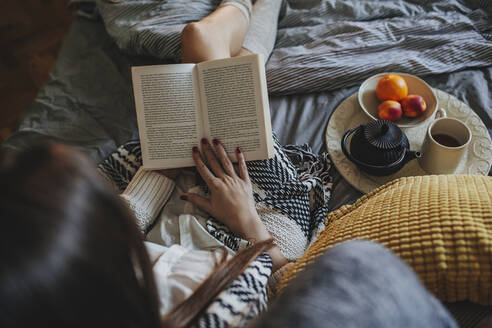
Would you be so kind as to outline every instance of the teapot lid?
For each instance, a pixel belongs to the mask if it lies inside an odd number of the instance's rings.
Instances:
[[[378,120],[367,124],[363,125],[363,134],[365,139],[372,145],[377,148],[387,150],[396,148],[402,146],[403,132],[397,125],[390,121],[382,120]]]

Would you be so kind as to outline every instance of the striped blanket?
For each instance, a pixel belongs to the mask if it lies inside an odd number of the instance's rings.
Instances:
[[[269,92],[275,94],[290,94],[331,90],[356,85],[373,74],[388,71],[405,72],[421,76],[458,71],[467,68],[492,66],[492,2],[485,0],[431,0],[425,1],[409,0],[405,1],[355,0],[288,0],[282,10],[279,22],[276,46],[267,65],[267,76]],[[169,0],[165,1],[147,0],[129,0],[116,4],[101,0],[96,1],[107,30],[119,47],[132,54],[147,55],[172,61],[180,61],[180,32],[186,23],[200,19],[214,10],[220,0]]]
[[[258,214],[286,258],[293,261],[301,257],[325,226],[324,222],[329,209],[329,200],[331,196],[332,178],[331,161],[327,152],[316,156],[308,145],[291,145],[281,146],[274,135],[275,156],[269,160],[251,161],[247,162],[248,171],[253,187],[253,194]],[[121,146],[98,165],[99,172],[110,181],[120,192],[124,191],[135,175],[142,162],[141,150],[139,141],[130,141]],[[232,250],[237,251],[250,243],[236,236],[225,226],[210,216],[206,223],[206,228],[210,234]],[[152,225],[155,217],[143,215],[137,218],[137,222],[142,232],[148,232]],[[208,194],[208,188],[202,186],[203,193]]]

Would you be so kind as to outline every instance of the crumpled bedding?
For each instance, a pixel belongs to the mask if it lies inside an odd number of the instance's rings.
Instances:
[[[492,5],[490,1],[468,0],[398,1],[364,0],[291,0],[285,3],[279,22],[276,46],[266,67],[268,86],[270,94],[293,94],[333,90],[358,84],[371,75],[386,71],[404,72],[420,76],[452,72],[468,68],[486,67],[492,65]],[[97,0],[97,5],[108,32],[122,50],[132,54],[145,55],[172,61],[180,61],[180,33],[186,23],[197,20],[213,11],[220,1],[214,0],[190,0],[184,5],[181,0],[158,1],[152,0],[126,1],[116,4],[101,0]]]
[[[65,41],[49,80],[40,91],[34,102],[24,114],[17,132],[5,142],[4,146],[21,149],[45,139],[52,139],[74,145],[87,152],[96,162],[100,162],[120,145],[130,140],[135,140],[138,136],[130,73],[130,66],[168,63],[168,60],[150,57],[131,55],[120,50],[112,37],[108,35],[103,22],[77,18]],[[270,95],[272,126],[281,144],[309,144],[316,153],[325,150],[324,133],[331,113],[346,97],[357,91],[358,83],[353,85],[322,92],[305,92],[288,95]],[[492,56],[488,56],[489,64],[484,67],[471,67],[448,73],[425,75],[424,80],[434,87],[448,92],[467,104],[479,115],[492,136]],[[361,195],[338,176],[335,181],[330,207],[335,208],[356,198]],[[290,1],[291,5],[315,5],[320,2],[327,8],[346,8],[347,1],[306,1]],[[455,1],[449,2],[449,8],[444,1],[426,1],[426,6],[448,11],[455,8],[459,13],[465,9]],[[354,15],[373,10],[374,1],[355,2]],[[416,6],[422,1],[398,1],[396,6],[408,8]],[[316,19],[314,11],[307,16],[314,22],[318,19],[328,20],[330,14]],[[281,20],[281,33],[290,31],[286,22]],[[273,67],[276,56],[275,50],[267,67]],[[307,52],[308,46],[304,45],[290,50],[302,49]],[[331,73],[325,71],[326,79],[331,79]],[[282,36],[278,38],[277,46],[281,45]],[[342,19],[351,19],[347,13]],[[362,81],[364,72],[357,79]],[[325,42],[333,39],[327,36]],[[485,43],[491,40],[484,37]],[[482,0],[482,5],[489,5]],[[308,24],[305,29],[312,29]],[[295,8],[301,11],[306,9]]]
[[[359,83],[368,75],[385,71],[402,71],[421,76],[431,86],[448,92],[467,104],[478,114],[492,136],[492,57],[490,53],[491,5],[488,0],[448,1],[306,0],[290,0],[290,10],[296,10],[305,26],[290,27],[297,22],[287,20],[288,10],[280,21],[277,45],[267,65],[272,126],[281,144],[309,144],[315,152],[325,151],[324,133],[331,114],[346,97],[357,91]],[[39,92],[38,96],[24,114],[17,131],[2,146],[21,150],[42,140],[55,140],[75,146],[86,152],[98,163],[119,146],[138,137],[130,74],[130,66],[168,63],[173,60],[150,56],[150,52],[138,55],[122,52],[114,40],[107,32],[108,22],[94,21],[78,18],[74,23],[65,41],[48,81]],[[392,37],[379,43],[377,38],[366,51],[357,52],[350,60],[343,51],[343,46],[352,44],[353,50],[363,43],[364,30],[358,27],[381,23],[381,27],[394,28],[393,20],[400,21],[410,14],[414,15],[413,24],[419,24],[418,15],[426,16],[431,12],[435,13],[433,20],[439,25],[448,25],[447,29],[434,31],[434,35],[441,39],[436,45],[445,54],[465,53],[468,60],[455,56],[462,67],[448,67],[442,57],[427,62],[428,56],[419,57],[418,51],[413,53],[414,57],[404,58],[405,49],[397,54],[401,56],[397,62],[382,55],[396,45],[404,46],[407,34],[387,34]],[[353,201],[361,195],[338,174],[333,182],[332,195],[329,205],[330,211]],[[463,45],[470,44],[467,40],[452,40],[465,31],[484,46],[484,52],[470,58],[474,48],[463,52]],[[452,309],[459,322],[467,323],[471,322],[469,312],[476,309],[473,304],[457,303]],[[305,82],[289,88],[284,84],[305,74],[319,72],[317,83],[310,89]],[[320,43],[332,52],[317,52],[309,62],[310,56]],[[336,67],[353,67],[358,68],[340,75]],[[291,72],[280,73],[286,64],[295,64]],[[488,308],[472,319],[476,322],[488,313]],[[156,1],[158,3],[184,3],[180,0]],[[337,33],[347,42],[341,44],[333,35]],[[325,32],[319,22],[327,23]],[[307,58],[307,64],[296,59]],[[280,52],[287,48],[290,55]],[[325,11],[317,11],[318,4]],[[378,13],[378,8],[389,8]],[[455,33],[446,33],[456,28]],[[195,16],[185,16],[189,20]],[[368,65],[373,65],[372,73]]]

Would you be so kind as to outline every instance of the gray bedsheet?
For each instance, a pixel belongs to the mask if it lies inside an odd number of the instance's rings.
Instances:
[[[120,144],[138,137],[135,113],[130,80],[130,65],[135,64],[163,63],[162,60],[129,56],[122,53],[107,34],[102,23],[79,19],[74,24],[71,31],[64,44],[55,67],[50,74],[50,79],[40,91],[35,101],[25,113],[17,132],[3,144],[20,150],[43,139],[53,139],[74,145],[89,153],[97,163]],[[284,96],[270,96],[270,103],[273,129],[283,144],[296,144],[309,143],[316,152],[324,150],[324,131],[332,112],[343,99],[357,90],[357,86],[324,92]],[[492,126],[492,67],[464,70],[453,73],[426,77],[425,80],[433,86],[453,94],[473,108],[485,123],[490,133]],[[338,175],[331,204],[333,208],[361,196],[343,180]]]
[[[266,68],[269,92],[273,94],[294,94],[332,90],[356,85],[369,76],[385,71],[404,72],[420,76],[452,72],[469,68],[486,67],[492,65],[492,4],[485,0],[429,0],[425,1],[335,0],[288,0],[281,11],[275,48]],[[220,1],[216,0],[173,0],[161,1],[149,0],[127,1],[114,4],[104,0],[96,0],[97,4],[108,31],[121,49],[132,54],[147,55],[168,60],[178,61],[180,56],[180,33],[185,24],[209,14]]]

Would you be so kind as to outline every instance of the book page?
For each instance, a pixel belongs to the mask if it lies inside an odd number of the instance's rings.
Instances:
[[[273,141],[272,137],[269,106],[263,60],[258,54],[249,56],[210,61],[198,64],[198,74],[200,85],[200,92],[205,133],[207,138],[218,138],[225,146],[231,159],[235,160],[236,156],[232,156],[237,147],[241,147],[247,160],[267,159],[273,156]]]
[[[144,168],[149,169],[157,169],[193,166],[192,154],[192,147],[198,145],[203,132],[201,126],[201,116],[199,110],[199,95],[197,89],[196,69],[194,64],[179,64],[173,65],[144,66],[132,68],[132,75],[138,123]]]

